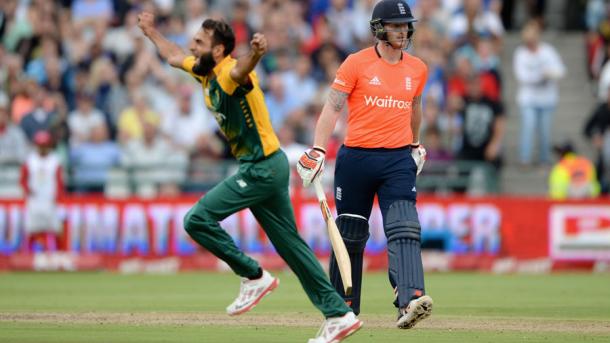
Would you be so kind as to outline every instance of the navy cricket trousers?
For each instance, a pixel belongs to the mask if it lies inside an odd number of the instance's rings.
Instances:
[[[417,167],[411,155],[411,150],[409,146],[395,149],[377,148],[370,149],[341,146],[336,159],[334,185],[335,201],[338,214],[353,214],[362,216],[368,219],[370,216],[375,194],[377,194],[381,211],[385,222],[386,213],[391,204],[398,200],[409,200],[415,202],[416,198],[416,191],[415,184]]]

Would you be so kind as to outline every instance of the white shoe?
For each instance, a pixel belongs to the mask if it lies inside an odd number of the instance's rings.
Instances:
[[[329,318],[325,320],[316,337],[308,340],[308,343],[338,343],[361,328],[363,324],[354,314],[351,311],[340,317]]]
[[[406,308],[399,309],[398,319],[396,324],[398,328],[403,329],[409,329],[413,327],[420,321],[426,318],[431,315],[433,304],[433,299],[429,296],[425,295],[415,299],[411,300]]]
[[[246,278],[242,278],[239,295],[226,309],[227,313],[232,316],[242,314],[248,311],[257,305],[261,299],[275,289],[279,284],[279,279],[272,276],[266,271],[263,271],[262,277],[258,279],[252,280]]]

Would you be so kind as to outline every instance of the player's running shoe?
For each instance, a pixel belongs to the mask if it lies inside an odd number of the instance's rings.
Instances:
[[[308,340],[308,343],[338,343],[358,330],[364,324],[355,315],[355,314],[351,311],[340,317],[329,318],[325,320],[316,337]]]
[[[415,299],[411,300],[406,308],[399,309],[398,319],[396,324],[398,328],[403,329],[409,329],[413,327],[420,321],[426,318],[431,315],[433,304],[433,299],[429,296],[425,295]]]
[[[266,271],[263,271],[261,278],[253,280],[242,278],[239,295],[226,309],[227,313],[232,316],[242,314],[250,310],[258,304],[262,298],[275,289],[279,284],[279,279],[272,276]]]

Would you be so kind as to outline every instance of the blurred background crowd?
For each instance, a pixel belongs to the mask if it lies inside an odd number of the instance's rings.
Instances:
[[[0,4],[0,158],[3,180],[11,180],[32,149],[37,131],[50,131],[55,152],[60,158],[67,190],[74,193],[103,192],[109,196],[168,196],[206,190],[234,168],[228,147],[204,103],[200,85],[187,75],[164,64],[137,26],[137,14],[143,10],[156,13],[158,29],[169,39],[185,49],[205,18],[222,18],[230,23],[236,34],[235,57],[249,49],[249,39],[254,32],[265,33],[270,49],[257,68],[273,124],[285,151],[294,160],[312,141],[315,123],[337,69],[347,55],[374,43],[368,23],[376,0],[3,0]],[[486,184],[485,190],[498,191],[497,177],[505,164],[503,142],[508,139],[521,141],[518,163],[524,168],[552,164],[550,122],[557,103],[557,81],[565,75],[565,66],[552,46],[540,42],[540,33],[546,26],[544,14],[547,1],[467,0],[408,0],[418,21],[411,52],[425,61],[430,73],[424,93],[424,119],[421,132],[429,160],[422,179],[422,190],[440,190],[438,180],[451,180],[446,171],[452,168],[458,182],[464,169],[469,177],[450,186],[452,192],[472,191],[474,185]],[[599,107],[586,126],[586,133],[599,153],[595,178],[602,180],[610,165],[610,105],[610,64],[605,63],[610,53],[610,24],[608,6],[604,0],[577,1],[582,11],[576,13],[579,28],[587,31],[587,56],[589,74],[599,96]],[[522,116],[522,136],[507,138],[504,86],[507,77],[519,81],[518,110]],[[523,45],[514,54],[514,75],[503,75],[501,65],[505,32],[522,30]],[[329,166],[343,137],[344,124],[339,123],[329,154]],[[517,5],[525,7],[526,23],[515,24],[514,13]],[[555,67],[543,73],[541,65],[525,67],[535,54],[541,64]],[[5,197],[19,192],[4,181],[0,191]],[[533,158],[531,148],[540,140],[538,159]]]

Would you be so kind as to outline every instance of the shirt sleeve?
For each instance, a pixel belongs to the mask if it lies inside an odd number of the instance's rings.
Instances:
[[[186,56],[182,62],[182,69],[187,72],[196,79],[200,82],[201,82],[203,78],[193,72],[193,68],[196,62],[196,57],[194,56]]]
[[[230,72],[235,65],[234,64],[230,67],[223,67],[220,71],[219,75],[217,75],[217,81],[221,88],[229,95],[233,95],[236,89],[240,87],[241,85],[231,78]]]
[[[331,86],[331,88],[345,93],[350,94],[356,85],[357,81],[357,66],[351,54],[341,65],[337,71],[336,76]]]
[[[231,76],[231,72],[233,68],[235,68],[237,61],[233,60],[231,63],[221,69],[216,77],[216,80],[224,92],[229,95],[243,96],[250,92],[253,88],[258,87],[258,79],[255,71],[251,71],[248,75],[248,82],[242,85],[234,80]]]
[[[548,55],[547,59],[548,61],[547,68],[546,72],[556,79],[564,78],[566,72],[565,67],[558,52],[551,46],[547,45]]]

